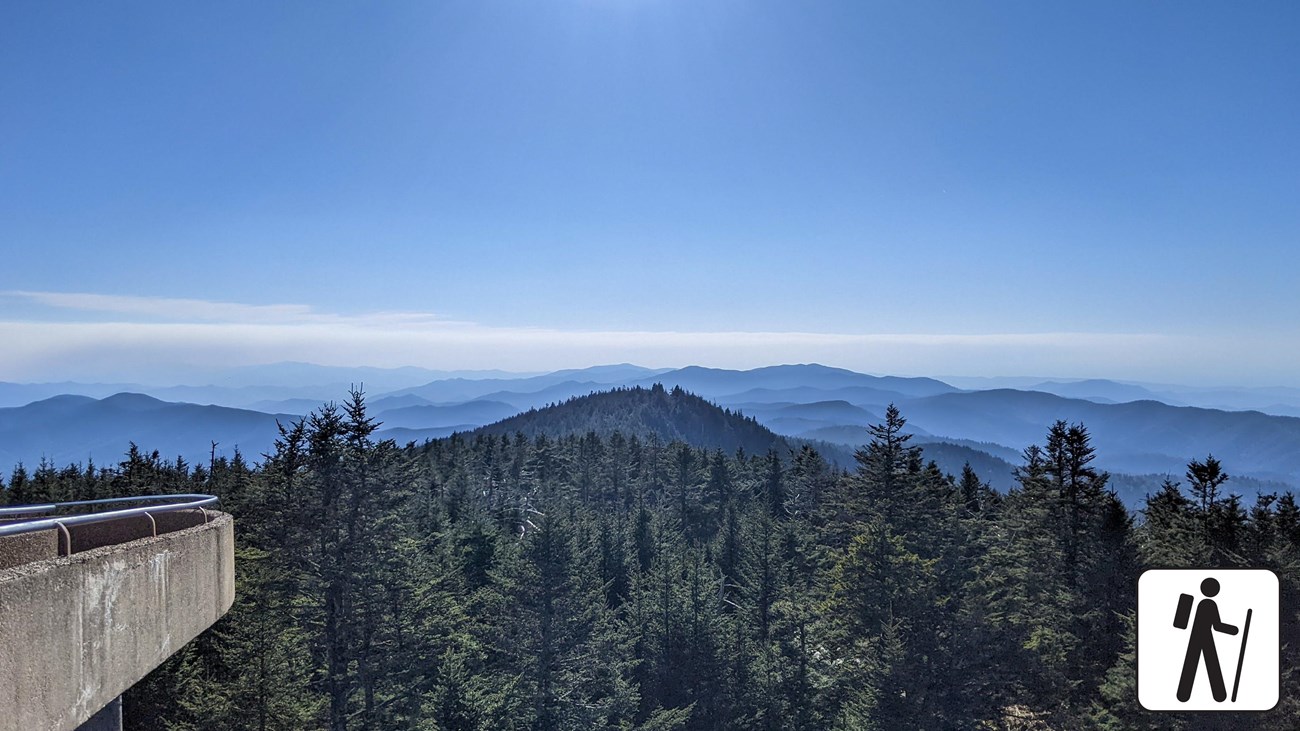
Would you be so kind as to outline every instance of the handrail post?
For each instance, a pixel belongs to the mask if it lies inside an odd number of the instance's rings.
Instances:
[[[65,549],[67,551],[60,554],[64,556],[70,556],[72,553],[72,541],[70,533],[66,526],[60,521],[56,521],[56,524],[60,531],[64,539],[64,546],[60,547]]]

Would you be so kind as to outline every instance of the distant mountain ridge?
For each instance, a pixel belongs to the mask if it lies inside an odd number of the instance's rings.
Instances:
[[[1115,472],[1181,474],[1188,460],[1214,453],[1234,472],[1260,479],[1300,484],[1300,419],[1248,411],[1228,411],[1171,405],[1149,400],[1110,405],[1040,393],[1003,389],[945,394],[898,404],[911,423],[936,435],[993,442],[1017,449],[1042,441],[1046,426],[1059,419],[1086,424],[1092,434],[1099,464]]]
[[[0,464],[10,467],[20,462],[33,466],[44,458],[59,467],[92,460],[101,464],[116,464],[132,442],[149,451],[158,450],[167,460],[180,456],[192,463],[206,462],[211,453],[211,441],[218,441],[218,454],[231,455],[236,447],[251,461],[272,448],[277,431],[276,419],[287,422],[295,417],[216,406],[166,402],[143,394],[121,393],[101,399],[79,396],[57,396],[20,407],[0,408]]]
[[[999,486],[1025,446],[1041,442],[1052,421],[1084,422],[1093,435],[1099,466],[1116,474],[1181,476],[1188,460],[1214,454],[1245,490],[1270,489],[1269,485],[1300,486],[1300,419],[1275,414],[1184,405],[1181,400],[1212,399],[1242,403],[1273,399],[1279,410],[1300,402],[1300,390],[1284,388],[1207,389],[1110,381],[1034,379],[961,380],[966,385],[1014,381],[1019,388],[960,389],[936,379],[876,376],[814,364],[781,365],[739,371],[699,367],[652,369],[624,363],[535,375],[482,372],[432,380],[387,392],[367,385],[369,414],[382,424],[377,436],[405,443],[470,431],[520,415],[515,424],[529,424],[527,413],[597,393],[663,385],[667,392],[676,387],[754,421],[790,446],[813,440],[840,461],[868,439],[867,425],[878,423],[888,403],[899,406],[918,442],[943,443],[931,450],[945,470],[960,470],[957,454],[964,454]],[[211,440],[219,441],[218,452],[238,446],[252,460],[271,447],[277,422],[296,419],[329,401],[343,402],[348,388],[301,384],[282,388],[258,386],[168,387],[144,393],[114,384],[0,384],[0,402],[32,394],[46,395],[20,406],[0,408],[0,475],[20,461],[30,465],[44,458],[63,463],[118,459],[131,440],[165,455],[207,459]],[[337,377],[342,369],[285,364],[272,371],[285,378],[301,371],[307,380]],[[637,425],[664,438],[698,441],[687,428]],[[442,374],[418,369],[377,369],[387,377],[406,379]],[[203,397],[256,404],[255,408],[204,404]],[[64,388],[87,391],[81,395],[48,393]],[[604,415],[598,424],[615,424],[622,416]],[[350,375],[377,375],[354,368]],[[1150,484],[1145,476],[1131,484]]]
[[[514,401],[527,401],[525,408],[543,404],[527,397],[565,382],[573,384],[568,395],[578,395],[615,386],[647,385],[655,379],[668,385],[679,385],[725,405],[739,401],[810,401],[844,399],[859,405],[884,405],[891,401],[952,391],[1008,389],[1042,392],[1105,403],[1152,399],[1168,404],[1228,410],[1256,410],[1275,415],[1300,416],[1300,387],[1210,387],[1093,379],[1034,377],[948,377],[942,378],[875,376],[817,364],[776,365],[744,371],[690,366],[682,368],[650,368],[624,363],[542,373],[524,373],[495,370],[434,370],[410,366],[391,368],[323,366],[309,363],[283,362],[261,365],[193,371],[183,379],[190,385],[120,382],[0,383],[0,407],[18,406],[59,394],[76,394],[101,398],[120,392],[142,392],[160,399],[274,411],[276,401],[299,400],[323,402],[339,399],[350,385],[363,386],[369,395],[384,397],[411,392],[424,393],[429,404],[452,405],[498,392],[514,394]],[[568,397],[557,387],[551,399]],[[745,390],[756,391],[746,399]]]
[[[873,376],[843,369],[814,364],[798,364],[772,366],[742,371],[738,371],[691,366],[650,376],[632,384],[646,386],[656,382],[669,386],[680,386],[690,391],[704,395],[731,395],[755,389],[777,390],[795,388],[814,388],[828,390],[859,387],[914,397],[957,391],[954,387],[931,378],[907,378],[888,376]]]
[[[448,427],[469,424],[491,423],[507,418],[517,413],[518,409],[509,404],[497,401],[485,400],[474,400],[457,405],[447,406],[425,405],[416,405],[393,408],[378,412],[376,417],[385,428],[406,428],[415,429]]]
[[[1090,379],[1082,381],[1064,382],[1050,381],[1036,384],[1024,390],[1040,391],[1064,397],[1095,401],[1105,403],[1122,403],[1141,400],[1158,400],[1158,396],[1152,391],[1144,387],[1101,379]]]

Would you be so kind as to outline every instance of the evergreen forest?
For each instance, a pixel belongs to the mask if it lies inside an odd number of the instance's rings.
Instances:
[[[1205,455],[1131,510],[1108,488],[1085,424],[1044,424],[1041,444],[1025,449],[1012,491],[995,492],[971,470],[945,475],[910,441],[905,415],[894,408],[867,430],[849,468],[830,462],[812,445],[764,439],[760,426],[678,390],[655,388],[607,392],[596,420],[570,403],[530,413],[517,426],[404,445],[378,440],[361,392],[281,427],[273,453],[188,464],[133,445],[119,464],[19,467],[4,481],[3,501],[16,504],[139,494],[211,492],[237,521],[237,597],[230,614],[129,692],[124,709],[128,729],[512,731],[834,731],[1218,729],[1293,729],[1300,725],[1300,678],[1285,674],[1279,707],[1261,714],[1149,714],[1138,708],[1134,685],[1134,603],[1137,576],[1147,567],[1270,567],[1282,581],[1282,668],[1296,668],[1300,646],[1300,507],[1291,493],[1262,495],[1248,504],[1232,491],[1231,466]]]

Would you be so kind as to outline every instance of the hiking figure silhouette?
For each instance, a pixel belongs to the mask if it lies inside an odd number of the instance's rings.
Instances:
[[[1200,584],[1200,591],[1206,598],[1200,601],[1196,609],[1177,693],[1177,699],[1181,702],[1189,702],[1200,661],[1203,656],[1214,700],[1220,703],[1226,699],[1227,693],[1213,634],[1215,630],[1232,636],[1238,634],[1238,627],[1221,622],[1217,604],[1213,599],[1220,591],[1220,584],[1213,578],[1207,578]],[[1184,601],[1180,602],[1179,613],[1180,617],[1175,619],[1175,626],[1186,627],[1186,614],[1190,609],[1190,595],[1183,595]]]

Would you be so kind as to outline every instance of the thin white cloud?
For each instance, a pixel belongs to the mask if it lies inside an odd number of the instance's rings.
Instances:
[[[258,305],[190,299],[113,295],[85,293],[42,292],[11,290],[0,294],[52,309],[76,312],[109,314],[140,318],[205,322],[303,322],[315,320],[321,317],[308,306],[290,304]]]
[[[197,322],[256,324],[314,324],[363,323],[414,326],[442,320],[433,314],[405,312],[379,312],[356,316],[322,312],[308,305],[296,304],[279,304],[261,305],[196,299],[78,293],[9,290],[0,292],[0,296],[14,298],[49,309],[66,312],[103,314],[123,316],[130,321]]]

